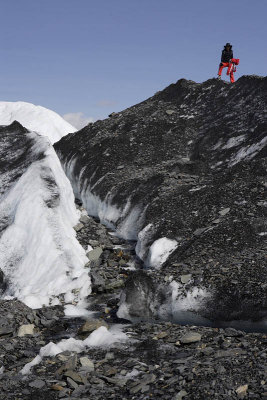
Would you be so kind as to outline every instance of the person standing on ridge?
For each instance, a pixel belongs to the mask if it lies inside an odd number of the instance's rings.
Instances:
[[[233,58],[233,55],[232,46],[230,43],[226,43],[223,50],[222,49],[221,62],[219,66],[218,77],[218,79],[221,79],[221,76],[223,68],[227,67],[228,68],[227,73],[228,76],[230,73],[230,79],[232,83],[234,82],[234,78],[233,73],[231,62]]]

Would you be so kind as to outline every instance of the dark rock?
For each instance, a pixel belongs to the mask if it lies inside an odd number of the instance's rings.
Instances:
[[[45,382],[43,380],[37,379],[29,383],[29,386],[34,388],[41,389],[45,386]]]
[[[90,274],[92,285],[92,291],[95,292],[103,292],[105,289],[105,281],[101,276],[101,275],[94,270],[92,270]]]
[[[80,218],[80,222],[84,225],[86,225],[90,223],[91,221],[90,217],[87,217],[89,216],[83,214]]]
[[[77,389],[79,385],[71,378],[69,377],[67,377],[67,380],[68,386],[72,388],[73,389]]]
[[[10,328],[7,327],[1,327],[0,330],[0,337],[4,337],[11,336],[14,334],[14,331],[11,326]]]
[[[81,384],[85,383],[86,380],[80,375],[77,373],[71,370],[68,370],[64,372],[64,376],[67,377],[71,378],[73,381],[79,384]]]
[[[2,270],[0,268],[0,292],[4,293],[3,292],[7,289],[7,283],[5,277],[5,276]]]
[[[112,117],[114,117],[118,115],[118,113],[114,112],[113,112],[107,116]]]
[[[139,392],[140,391],[143,393],[149,391],[149,384],[153,383],[156,379],[156,377],[154,374],[151,374],[147,375],[139,381],[135,382],[132,384],[131,383],[130,392],[131,394],[135,394]]]
[[[140,319],[140,318],[146,320],[152,318],[154,312],[155,302],[155,284],[153,280],[149,275],[142,271],[137,271],[132,274],[125,283],[125,287],[121,295],[120,304],[120,308],[117,315],[123,318],[130,318],[131,320]],[[130,316],[124,314],[125,307],[127,307],[127,311]]]

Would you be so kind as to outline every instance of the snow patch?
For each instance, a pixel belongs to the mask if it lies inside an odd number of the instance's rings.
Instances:
[[[198,186],[188,190],[190,191],[188,192],[193,192],[201,190],[207,186],[205,185],[201,186]]]
[[[196,115],[190,114],[192,115],[188,115],[184,114],[185,115],[179,115],[179,118],[191,119],[196,117]]]
[[[236,154],[231,160],[230,162],[230,166],[232,166],[243,160],[247,160],[248,161],[254,158],[264,147],[267,142],[267,136],[260,141],[260,142],[252,144],[240,149]]]
[[[230,138],[227,142],[222,148],[223,149],[227,149],[238,146],[241,143],[246,139],[246,135],[241,135],[239,136]]]

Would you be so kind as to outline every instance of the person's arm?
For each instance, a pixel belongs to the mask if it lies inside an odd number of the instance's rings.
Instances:
[[[224,50],[222,50],[221,61],[222,62],[223,62]]]
[[[233,57],[233,51],[231,49],[231,60]]]

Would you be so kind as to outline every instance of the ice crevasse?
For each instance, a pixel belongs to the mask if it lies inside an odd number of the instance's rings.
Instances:
[[[146,208],[142,208],[138,206],[132,206],[130,197],[121,207],[113,203],[113,197],[116,193],[109,192],[104,200],[101,200],[100,197],[93,193],[93,188],[87,180],[82,179],[83,168],[78,176],[74,173],[77,157],[74,157],[66,163],[60,151],[57,152],[63,166],[64,170],[72,185],[76,197],[81,200],[89,215],[91,215],[99,218],[101,223],[106,225],[115,231],[118,236],[126,240],[132,240],[137,242],[135,251],[139,258],[143,260],[146,266],[154,268],[160,268],[168,258],[173,251],[177,248],[178,244],[176,240],[165,237],[157,238],[151,243],[151,239],[154,233],[154,225],[150,223],[143,227],[145,218]]]

